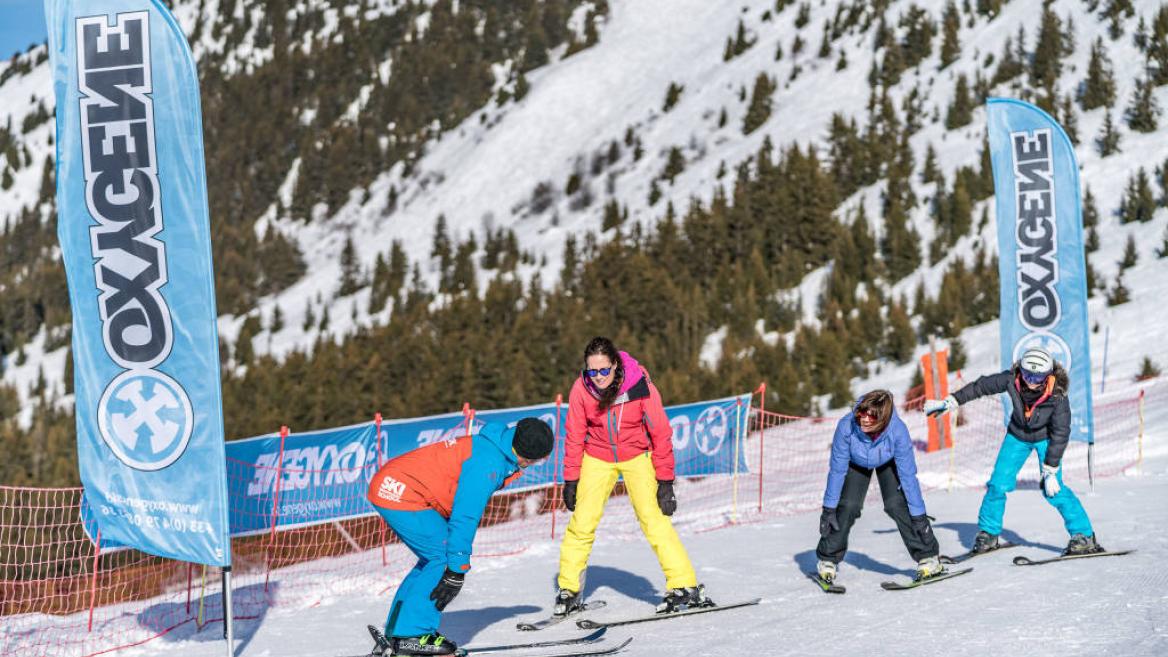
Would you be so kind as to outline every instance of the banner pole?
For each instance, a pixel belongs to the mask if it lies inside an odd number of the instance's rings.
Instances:
[[[231,585],[231,565],[223,566],[222,577],[224,616],[224,637],[226,641],[226,649],[227,657],[233,657],[234,653],[233,649],[234,643],[232,594]]]

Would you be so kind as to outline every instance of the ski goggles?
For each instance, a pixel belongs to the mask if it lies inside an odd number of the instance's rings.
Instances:
[[[608,376],[612,372],[613,368],[611,366],[607,368],[595,369],[584,369],[583,371],[586,376],[590,378],[594,378],[598,376]]]
[[[1049,372],[1038,373],[1025,370],[1021,370],[1021,377],[1026,384],[1035,385],[1043,383],[1051,373]]]

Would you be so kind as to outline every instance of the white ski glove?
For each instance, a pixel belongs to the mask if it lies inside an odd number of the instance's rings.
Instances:
[[[1042,485],[1044,493],[1048,498],[1056,495],[1062,490],[1057,477],[1058,467],[1053,467],[1043,463],[1041,466]]]
[[[925,401],[923,408],[926,413],[931,416],[947,413],[955,412],[959,405],[957,401],[953,395],[949,395],[943,400],[936,400],[930,399]]]

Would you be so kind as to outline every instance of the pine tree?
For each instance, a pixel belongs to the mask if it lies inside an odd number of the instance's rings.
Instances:
[[[899,26],[906,31],[902,47],[902,55],[906,68],[915,66],[930,55],[932,50],[932,40],[936,33],[936,26],[928,11],[919,7],[914,4],[910,4],[909,8],[899,21]]]
[[[1133,93],[1132,100],[1125,113],[1128,125],[1134,131],[1147,133],[1154,132],[1158,126],[1158,117],[1161,112],[1154,95],[1154,87],[1147,78],[1136,80],[1136,88]]]
[[[972,120],[973,101],[970,95],[968,81],[964,73],[958,75],[955,87],[954,98],[948,109],[945,121],[945,127],[951,131],[969,124]]]
[[[956,4],[951,0],[946,5],[942,18],[942,24],[943,40],[940,52],[940,68],[944,69],[956,60],[960,54],[961,48],[959,36],[961,17]]]
[[[274,307],[269,329],[271,333],[276,333],[282,330],[285,326],[283,313],[280,305],[277,303]]]
[[[990,81],[991,86],[1014,79],[1024,71],[1025,54],[1023,45],[1016,47],[1015,43],[1011,37],[1007,37],[998,65]],[[1024,32],[1020,27],[1017,44],[1024,44]]]
[[[1059,121],[1068,137],[1073,144],[1079,145],[1078,120],[1071,96],[1067,94],[1060,105],[1058,113]]]
[[[362,277],[360,264],[355,253],[355,248],[351,236],[347,236],[340,256],[341,274],[341,283],[338,296],[348,296],[357,290],[360,286]]]
[[[1152,30],[1146,53],[1149,61],[1148,68],[1152,83],[1157,86],[1168,84],[1168,5],[1161,4],[1153,21]]]
[[[748,109],[743,121],[743,135],[749,135],[763,125],[771,115],[773,105],[772,96],[777,86],[766,73],[759,73],[756,77]]]
[[[1158,377],[1161,373],[1160,369],[1148,356],[1144,356],[1143,360],[1141,361],[1140,370],[1136,377],[1136,381],[1143,381]]]
[[[667,89],[663,110],[664,112],[668,112],[677,104],[684,89],[684,85],[679,85],[671,81]]]
[[[1123,283],[1122,278],[1122,272],[1117,275],[1115,284],[1106,294],[1107,306],[1116,306],[1130,301],[1130,292]]]
[[[612,199],[605,204],[602,223],[602,231],[606,231],[612,228],[615,228],[621,225],[623,218],[619,204],[616,199]]]
[[[936,159],[936,152],[931,142],[927,147],[925,160],[922,173],[922,182],[927,183],[936,182],[941,178]]]
[[[1116,86],[1111,64],[1101,36],[1093,44],[1088,65],[1087,76],[1081,87],[1079,99],[1082,108],[1087,111],[1100,107],[1109,107],[1114,104],[1116,97]]]
[[[678,146],[672,146],[669,151],[664,169],[661,174],[661,178],[668,180],[671,185],[677,176],[684,171],[686,164],[685,158]]]
[[[1050,97],[1061,72],[1061,59],[1063,51],[1063,41],[1061,21],[1054,12],[1050,4],[1046,3],[1043,10],[1038,38],[1031,61],[1030,70],[1030,82],[1033,87],[1045,89]]]
[[[1131,0],[1107,0],[1107,5],[1102,14],[1102,17],[1109,19],[1109,36],[1113,41],[1119,38],[1124,34],[1123,25],[1124,18],[1134,16],[1134,8],[1131,3]]]
[[[311,300],[307,301],[304,316],[304,321],[301,328],[306,332],[312,329],[316,323],[316,319],[314,314]]]
[[[1129,234],[1122,257],[1118,264],[1121,271],[1130,268],[1138,263],[1138,250],[1133,236]]]
[[[824,59],[830,57],[832,51],[831,46],[830,22],[825,20],[820,49],[817,53],[817,58]]]
[[[1168,257],[1168,229],[1167,227],[1163,236],[1160,247],[1156,249],[1156,254],[1158,258],[1163,258]]]
[[[1121,135],[1115,127],[1111,115],[1110,109],[1108,109],[1099,135],[1095,140],[1096,148],[1101,157],[1105,157],[1120,152]]]
[[[1139,222],[1143,223],[1151,220],[1156,208],[1155,201],[1146,171],[1141,166],[1135,175],[1129,179],[1119,210],[1121,223]]]
[[[1086,253],[1091,253],[1099,249],[1099,239],[1097,231],[1097,227],[1099,219],[1099,213],[1096,202],[1090,187],[1087,187],[1082,205],[1082,214],[1083,226],[1087,232],[1084,244]]]
[[[915,332],[913,328],[903,300],[892,303],[888,312],[888,325],[882,349],[882,354],[900,364],[908,363],[912,358],[916,343]]]

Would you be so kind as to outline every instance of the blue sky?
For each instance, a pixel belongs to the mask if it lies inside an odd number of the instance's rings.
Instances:
[[[23,52],[30,44],[43,42],[47,35],[44,16],[43,0],[0,0],[0,59],[8,60],[14,52]]]

